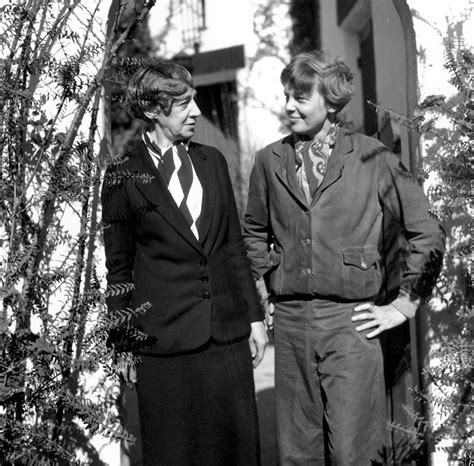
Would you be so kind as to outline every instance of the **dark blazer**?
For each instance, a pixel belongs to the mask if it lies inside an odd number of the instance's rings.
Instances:
[[[269,274],[270,289],[276,296],[318,295],[337,300],[368,300],[381,293],[388,267],[386,245],[390,231],[399,223],[409,245],[400,283],[401,288],[420,297],[429,296],[440,269],[444,248],[444,232],[439,223],[430,213],[430,205],[420,185],[395,155],[376,139],[341,129],[329,160],[325,178],[309,205],[296,177],[296,165],[293,137],[289,136],[270,145],[258,152],[250,180],[249,198],[244,227],[244,235],[255,278]],[[384,221],[387,216],[394,220],[391,225]]]
[[[144,144],[140,141],[122,163],[111,166],[106,173],[102,191],[104,234],[108,286],[116,290],[120,284],[134,283],[132,292],[107,297],[107,304],[110,312],[130,307],[134,309],[147,302],[151,304],[151,310],[133,321],[135,325],[156,341],[146,352],[169,354],[191,350],[205,344],[211,337],[220,342],[231,341],[250,333],[250,322],[263,320],[263,315],[248,262],[226,162],[221,153],[213,147],[193,143],[189,144],[189,154],[203,189],[202,211],[199,226],[199,241],[193,235],[161,178]]]

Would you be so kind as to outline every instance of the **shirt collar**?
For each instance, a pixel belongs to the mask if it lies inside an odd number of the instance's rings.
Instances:
[[[170,145],[165,147],[162,147],[155,143],[149,131],[144,131],[142,134],[142,139],[149,152],[150,152],[155,156],[161,159],[162,154],[163,154],[171,147],[172,147],[182,143],[185,148],[188,152],[190,140],[177,141]]]

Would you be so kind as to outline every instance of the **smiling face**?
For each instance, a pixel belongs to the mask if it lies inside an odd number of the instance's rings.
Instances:
[[[145,112],[146,116],[152,120],[155,124],[155,134],[159,145],[163,147],[171,144],[177,141],[186,140],[190,139],[194,134],[196,122],[201,113],[195,101],[196,92],[194,88],[188,87],[185,93],[180,96],[173,102],[170,113],[166,115],[163,110],[159,107],[152,111]]]
[[[320,132],[323,136],[331,126],[330,117],[335,111],[332,107],[328,106],[325,100],[315,85],[311,93],[304,93],[294,89],[286,87],[284,92],[286,100],[285,110],[289,118],[291,131],[296,134],[305,136],[311,139]]]

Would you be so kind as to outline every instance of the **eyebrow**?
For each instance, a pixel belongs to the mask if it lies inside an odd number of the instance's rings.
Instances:
[[[189,96],[181,98],[175,101],[179,104],[189,102],[191,99],[191,97]]]
[[[289,89],[291,90],[284,90],[284,92],[283,92],[285,96],[288,96],[290,91],[293,91],[293,94],[295,98],[307,98],[309,97],[309,93],[301,90]]]
[[[300,98],[309,99],[311,95],[306,92],[300,92],[296,93],[295,91],[295,98],[299,99]]]
[[[194,99],[197,94],[195,90],[194,92],[185,95],[179,98],[174,102],[178,103],[184,103]]]

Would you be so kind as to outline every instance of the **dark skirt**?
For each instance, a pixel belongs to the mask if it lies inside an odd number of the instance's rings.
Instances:
[[[192,465],[219,466],[250,466],[259,464],[258,426],[252,365],[248,341],[245,337],[237,342],[226,344],[210,342],[203,347],[178,355],[156,356],[142,356],[143,363],[139,366],[137,387],[143,456],[143,465],[148,466],[188,466]]]

